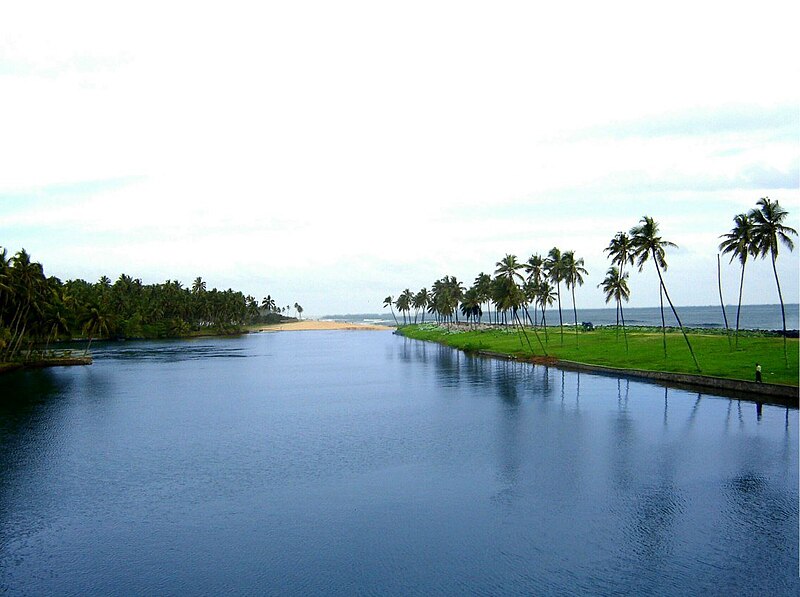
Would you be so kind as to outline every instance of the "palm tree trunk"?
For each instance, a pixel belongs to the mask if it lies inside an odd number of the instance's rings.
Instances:
[[[572,287],[572,293],[573,309],[574,317],[575,331],[576,347],[578,343],[578,334],[577,319],[577,315],[575,299],[575,285],[573,282]]]
[[[741,273],[739,293],[738,297],[737,312],[736,322],[735,341],[735,345],[738,350],[738,340],[739,324],[741,307],[743,287],[743,283],[745,270],[746,260],[742,265],[742,269]]]
[[[702,372],[690,342],[677,312],[669,296],[665,286],[663,280],[657,261],[655,261],[656,268],[660,279],[661,286],[674,315],[678,323],[691,355],[696,368],[698,372]],[[662,318],[663,316],[663,310],[662,312]]]
[[[664,357],[667,357],[666,337],[665,326],[664,312],[663,301],[663,283],[661,283],[659,289],[660,305],[660,309],[662,325],[662,338]],[[660,271],[659,273],[659,279],[660,277]],[[656,266],[658,270],[658,266],[656,265]]]
[[[544,330],[545,334],[545,341],[549,343],[548,333],[547,329],[545,313],[546,307],[544,303],[542,306],[542,326]]]
[[[560,293],[560,283],[557,283],[557,293],[558,305],[559,315],[560,327],[561,343],[563,347],[563,322],[561,302]]]
[[[787,344],[786,333],[786,324],[784,303],[783,302],[781,289],[776,267],[776,256],[774,252],[772,252],[772,264],[776,282],[781,308],[783,331],[783,343],[785,364],[788,368]]]
[[[728,322],[723,298],[721,280],[721,272],[720,257],[719,252],[717,256],[718,284],[719,297],[726,331],[726,335],[728,339],[729,345],[729,349],[732,349]]]
[[[625,326],[624,318],[624,314],[621,300],[618,299],[619,305],[619,312],[621,317],[622,323],[623,334],[625,342],[626,350],[626,354],[628,351],[628,344]]]

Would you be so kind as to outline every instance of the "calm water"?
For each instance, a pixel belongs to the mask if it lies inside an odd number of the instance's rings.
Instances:
[[[759,420],[755,404],[612,378],[468,357],[453,350],[380,332],[294,332],[180,342],[132,342],[98,347],[95,364],[0,377],[0,593],[19,594],[500,594],[798,594],[798,411],[765,405]]]

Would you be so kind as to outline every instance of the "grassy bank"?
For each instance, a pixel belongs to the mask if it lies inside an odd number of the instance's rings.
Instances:
[[[514,330],[454,328],[426,324],[402,326],[398,332],[407,337],[438,342],[467,351],[489,351],[524,358],[548,356],[557,359],[610,367],[693,374],[697,372],[680,331],[673,330],[667,333],[667,359],[664,355],[660,330],[635,328],[628,331],[628,351],[622,333],[611,327],[597,328],[591,331],[581,331],[576,335],[574,329],[565,329],[562,343],[559,328],[548,328],[546,339],[543,330],[538,329],[539,342],[532,328],[525,328],[530,344]],[[764,382],[798,386],[798,339],[788,339],[788,368],[784,362],[783,338],[756,334],[740,335],[738,349],[732,349],[725,334],[693,330],[689,337],[702,370],[701,374],[720,378],[753,381],[756,362],[761,363]]]

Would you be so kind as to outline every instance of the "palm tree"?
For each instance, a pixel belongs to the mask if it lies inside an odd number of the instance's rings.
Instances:
[[[487,314],[490,324],[491,322],[491,313],[489,309],[491,298],[491,277],[487,274],[481,272],[476,278],[472,286],[476,288],[480,302],[487,304]]]
[[[720,236],[725,239],[719,246],[723,254],[731,253],[730,263],[738,256],[741,266],[741,274],[738,298],[735,337],[736,346],[738,349],[738,337],[743,284],[746,264],[749,256],[755,256],[757,253],[756,240],[754,236],[754,222],[747,214],[739,214],[734,217],[735,224],[730,232]]]
[[[628,302],[630,295],[630,291],[627,282],[629,275],[628,271],[623,274],[616,266],[612,266],[607,271],[605,279],[597,286],[602,288],[605,295],[605,302],[609,303],[613,297],[617,305],[617,331],[619,328],[619,319],[621,315],[623,333],[627,353],[628,347],[627,337],[625,329],[624,314],[622,306],[622,300]]]
[[[192,294],[200,294],[206,292],[206,282],[202,280],[202,277],[198,276],[194,281],[192,287]]]
[[[107,314],[103,313],[98,304],[89,308],[85,315],[83,328],[84,332],[88,334],[89,338],[85,352],[88,353],[93,339],[96,335],[109,334],[111,319]]]
[[[792,252],[794,244],[789,235],[798,235],[796,230],[782,224],[789,212],[780,207],[778,201],[772,201],[767,197],[759,199],[757,203],[758,208],[752,209],[749,214],[754,226],[753,235],[755,242],[755,253],[759,253],[762,259],[770,255],[781,307],[784,344],[784,355],[786,364],[788,367],[788,360],[786,344],[786,328],[785,309],[776,266],[780,243],[784,245]]]
[[[549,252],[544,264],[545,271],[549,280],[556,284],[556,291],[558,304],[561,340],[563,346],[563,321],[560,292],[560,282],[563,281],[563,267],[561,250],[554,246]]]
[[[531,255],[524,265],[524,269],[527,275],[526,280],[530,286],[530,290],[535,294],[537,287],[541,283],[544,273],[544,259],[540,254],[536,253]],[[534,318],[536,318],[536,310],[534,307]]]
[[[396,299],[395,305],[402,314],[404,319],[404,325],[408,324],[406,316],[407,312],[411,310],[411,302],[413,298],[411,291],[407,288],[399,295],[397,301]]]
[[[412,306],[415,310],[415,314],[414,323],[416,324],[417,320],[417,316],[420,310],[422,310],[422,324],[425,320],[425,311],[428,304],[429,297],[428,296],[428,292],[426,288],[422,288],[419,292],[414,295],[412,299]]]
[[[661,271],[667,269],[667,263],[665,257],[665,249],[671,247],[677,248],[676,244],[662,239],[659,235],[658,223],[652,218],[648,216],[643,216],[638,226],[633,227],[630,232],[637,259],[637,265],[641,273],[645,263],[652,257],[660,282],[660,296],[665,296],[677,321],[687,345],[697,370],[701,371],[690,342],[677,312],[666,289]],[[667,353],[666,348],[666,335],[662,299],[661,304],[662,332],[663,343],[665,358]]]
[[[577,344],[578,336],[577,313],[575,299],[575,289],[576,285],[582,286],[584,282],[583,275],[588,275],[588,271],[583,267],[584,263],[584,258],[575,259],[574,251],[568,251],[563,254],[562,260],[563,266],[563,274],[566,286],[572,292],[572,296],[576,341]]]
[[[611,259],[611,264],[619,266],[620,276],[624,270],[625,263],[634,265],[635,249],[632,239],[624,232],[618,232],[604,250]]]
[[[393,298],[392,296],[388,296],[384,299],[383,304],[384,309],[388,306],[391,310],[391,312],[397,326],[399,327],[399,324],[393,310]]]
[[[549,342],[546,320],[546,308],[549,304],[551,307],[556,299],[556,293],[550,283],[547,279],[542,279],[539,283],[536,289],[536,296],[538,304],[541,306],[542,312],[542,324],[545,334],[545,340]]]
[[[275,300],[269,294],[263,298],[261,304],[261,308],[267,311],[268,314],[274,311],[277,311],[276,304]]]

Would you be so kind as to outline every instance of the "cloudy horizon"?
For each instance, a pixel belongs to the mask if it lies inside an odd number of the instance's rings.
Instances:
[[[382,311],[383,298],[452,274],[468,285],[509,252],[523,260],[556,246],[585,258],[589,275],[577,294],[578,307],[605,307],[599,285],[609,264],[603,252],[612,236],[649,214],[679,248],[668,252],[667,286],[676,305],[716,304],[718,237],[731,229],[734,217],[768,196],[790,212],[786,224],[800,229],[800,93],[794,44],[797,10],[790,2],[768,2],[744,9],[721,4],[672,3],[658,8],[631,3],[581,3],[543,8],[513,3],[489,7],[467,3],[408,3],[400,7],[364,2],[284,4],[232,2],[222,10],[182,3],[139,4],[122,9],[101,3],[28,3],[2,9],[0,21],[0,161],[0,244],[12,253],[24,247],[52,276],[93,280],[125,273],[151,283],[202,276],[210,288],[233,288],[260,298],[270,293],[282,305],[299,302],[309,315]],[[744,303],[778,302],[769,260],[748,264]],[[785,302],[798,301],[800,252],[781,249],[778,265]],[[631,276],[631,307],[658,305],[657,281],[650,267]],[[725,303],[735,303],[740,269],[723,257]]]

